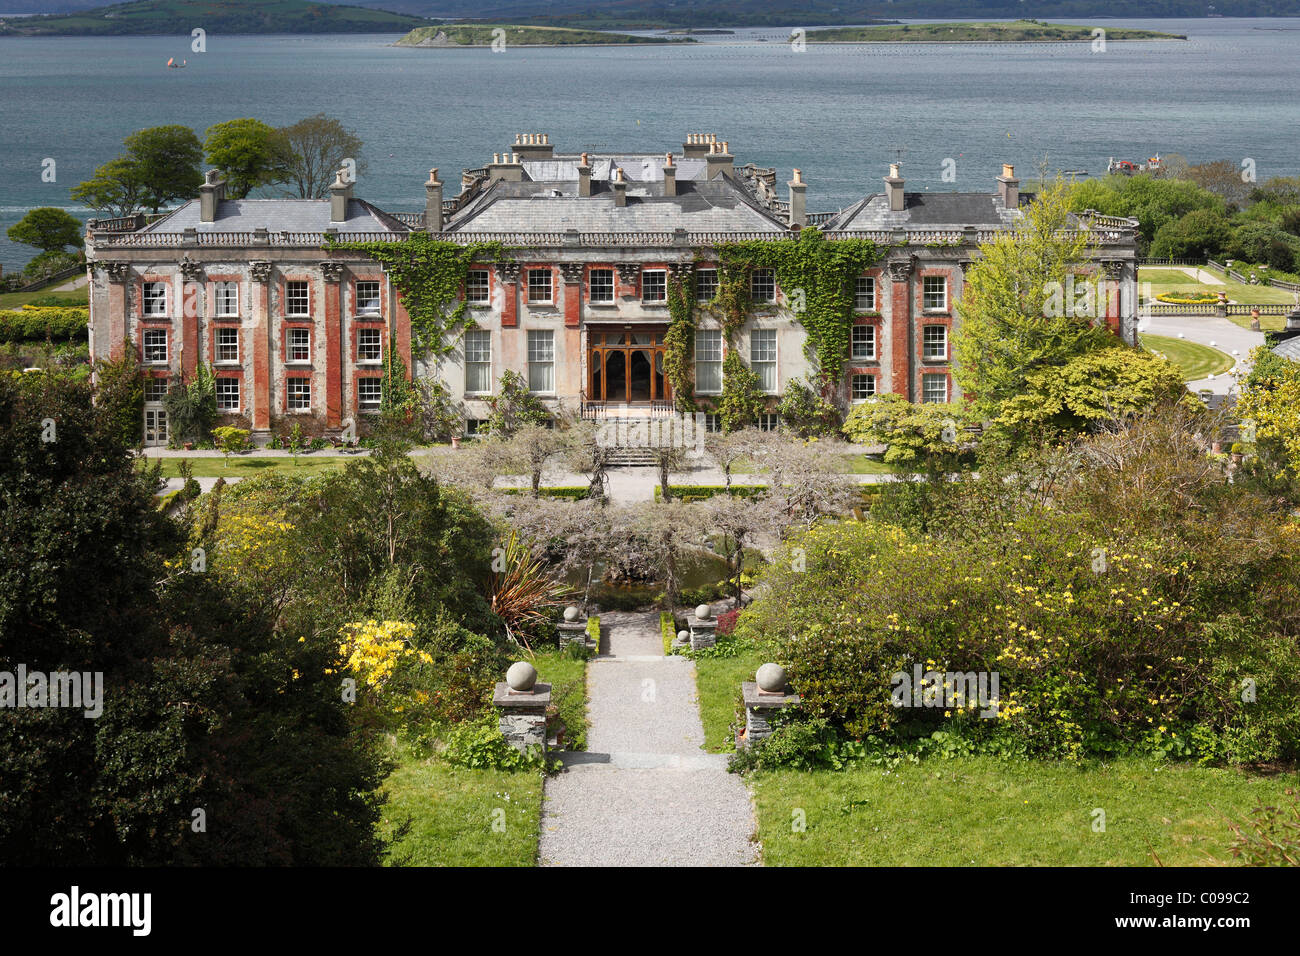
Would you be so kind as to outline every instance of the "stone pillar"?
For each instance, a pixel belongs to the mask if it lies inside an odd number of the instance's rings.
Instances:
[[[502,301],[501,328],[514,328],[518,326],[518,282],[521,272],[520,264],[516,262],[504,262],[496,268],[502,284]]]
[[[716,634],[717,622],[709,605],[701,604],[696,608],[694,613],[688,620],[688,626],[690,634],[690,645],[692,650],[714,646],[716,642]]]
[[[269,284],[272,272],[272,265],[270,261],[260,260],[250,263],[250,277],[254,284],[252,324],[252,387],[249,393],[252,411],[250,437],[255,444],[265,445],[271,437],[271,411],[274,399],[272,392],[270,370],[270,346],[272,331],[270,317],[270,295]]]
[[[888,272],[891,283],[891,320],[890,335],[892,343],[890,361],[892,391],[912,402],[914,387],[911,372],[913,347],[911,286],[912,260],[910,256],[905,259],[888,262]]]
[[[758,668],[755,682],[742,682],[742,695],[746,713],[745,729],[737,736],[736,745],[738,749],[747,747],[771,735],[772,731],[771,718],[781,710],[796,706],[800,703],[800,697],[789,689],[784,669],[775,663],[767,663]]]
[[[584,267],[582,263],[562,263],[559,267],[562,274],[564,288],[563,295],[564,325],[569,328],[578,328],[580,324],[580,307]]]
[[[193,381],[197,374],[197,368],[201,355],[200,324],[199,315],[204,305],[201,300],[199,291],[202,287],[199,283],[203,273],[203,266],[186,256],[179,265],[183,280],[181,300],[182,305],[181,328],[181,372],[183,381]]]
[[[564,609],[563,619],[558,626],[560,647],[562,649],[572,644],[581,644],[586,645],[588,620],[581,612],[577,606],[572,605]]]
[[[506,681],[495,684],[492,704],[499,712],[499,727],[503,735],[514,748],[525,754],[537,746],[544,755],[547,749],[546,712],[551,703],[551,685],[537,683],[537,670],[526,662],[517,662],[507,670]]]
[[[130,265],[125,262],[105,262],[104,266],[108,280],[108,354],[111,359],[121,358],[126,346],[128,319],[127,283],[130,275]]]
[[[324,324],[326,351],[325,386],[325,396],[326,428],[341,429],[344,403],[344,383],[342,353],[342,306],[341,283],[344,269],[341,263],[332,261],[322,261],[319,266],[324,282]]]

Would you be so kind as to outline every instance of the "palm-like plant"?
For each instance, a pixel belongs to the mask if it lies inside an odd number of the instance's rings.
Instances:
[[[541,560],[534,556],[531,549],[513,529],[493,563],[494,573],[490,583],[489,600],[492,609],[502,621],[511,640],[532,653],[530,638],[535,638],[538,626],[548,619],[548,611],[561,605],[574,589],[551,576]]]

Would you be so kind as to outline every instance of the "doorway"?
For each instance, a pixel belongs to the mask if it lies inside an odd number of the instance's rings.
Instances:
[[[589,387],[588,400],[623,403],[648,403],[667,400],[671,397],[671,389],[664,372],[664,328],[649,330],[617,332],[588,331]]]

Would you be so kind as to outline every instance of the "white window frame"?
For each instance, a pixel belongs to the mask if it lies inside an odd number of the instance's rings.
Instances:
[[[923,330],[922,353],[924,361],[946,361],[948,357],[948,331],[946,326],[940,325],[924,325]],[[933,333],[938,333],[937,342]]]
[[[942,373],[927,373],[922,375],[922,403],[947,403],[950,399],[950,387],[947,375]],[[941,400],[929,397],[930,385],[935,382],[941,382],[943,387],[943,396]]]
[[[555,386],[555,336],[553,330],[527,330],[527,344],[528,384],[530,392],[538,394],[554,394]],[[540,377],[541,381],[535,380],[535,374]]]
[[[287,401],[287,408],[289,413],[299,414],[311,412],[312,394],[312,381],[310,376],[292,376],[286,379]],[[305,393],[306,399],[306,406],[299,407],[295,404]]]
[[[778,337],[776,329],[752,329],[750,333],[750,367],[759,377],[762,389],[767,394],[774,394],[779,391],[778,364]],[[761,353],[759,347],[762,342]]]
[[[758,416],[757,428],[761,431],[779,431],[780,427],[780,416],[775,413],[763,413]]]
[[[310,292],[310,283],[306,280],[287,280],[285,284],[285,292],[284,315],[289,316],[310,316],[311,299]],[[303,291],[301,297],[297,294],[296,289],[299,285]],[[298,305],[300,300],[302,311],[293,311]]]
[[[155,365],[169,365],[170,335],[167,329],[145,328],[142,333],[142,352],[144,364]],[[151,343],[151,338],[161,337],[161,346],[156,340]]]
[[[239,315],[239,285],[237,281],[217,281],[214,287],[214,297],[215,315],[219,317],[233,317]]]
[[[775,270],[770,268],[754,269],[750,276],[750,298],[756,304],[769,305],[776,303],[777,286],[775,274]],[[765,291],[760,294],[759,288],[761,284],[765,289],[770,279],[771,293]]]
[[[286,352],[285,363],[299,365],[311,363],[312,345],[312,329],[307,327],[290,327],[286,332]],[[297,357],[300,346],[294,341],[301,334],[305,334],[307,343],[304,347],[305,357],[301,358]]]
[[[878,383],[877,376],[872,373],[852,373],[850,383],[850,391],[851,401],[855,404],[859,404],[873,398],[877,393]]]
[[[667,302],[667,271],[662,269],[644,269],[641,274],[641,300],[643,304],[663,304]],[[652,287],[661,293],[652,297],[649,293]]]
[[[465,331],[463,338],[463,347],[465,374],[465,393],[473,395],[491,394],[493,380],[491,331],[477,329]],[[471,388],[471,370],[485,371],[485,388]]]
[[[369,327],[357,329],[357,364],[362,365],[375,365],[382,364],[383,352],[383,330],[376,327]],[[362,340],[374,336],[373,344]],[[373,348],[373,354],[368,356],[367,351]]]
[[[861,361],[871,361],[877,359],[876,327],[872,324],[858,324],[851,327],[851,350],[850,355],[851,359]],[[859,337],[866,339],[866,349],[859,350]]]
[[[716,294],[718,286],[718,270],[714,268],[702,268],[695,271],[695,295],[697,303],[711,301]],[[704,283],[702,281],[707,274],[708,278],[708,294],[702,293]]]
[[[240,364],[240,353],[239,328],[234,326],[217,326],[214,332],[214,345],[215,351],[214,364]],[[233,335],[233,357],[229,357],[224,351],[232,347],[230,342],[223,342],[223,337],[227,338]]]
[[[143,283],[141,310],[143,316],[150,317],[168,316],[169,291],[168,283],[164,281],[150,281]]]
[[[592,304],[613,304],[616,298],[615,291],[615,270],[611,268],[592,268],[588,274],[588,302]],[[608,295],[599,297],[595,294],[597,289],[597,275],[601,276],[599,286],[603,293],[607,289]]]
[[[554,304],[554,286],[552,270],[548,268],[527,269],[528,274],[527,278],[528,304]],[[544,279],[546,293],[544,298],[534,295],[534,277]],[[538,285],[540,289],[540,280]]]
[[[868,276],[858,276],[855,283],[854,308],[858,311],[876,311],[876,282],[874,277]],[[866,288],[864,292],[864,283]]]
[[[721,330],[697,329],[695,345],[695,390],[697,394],[710,395],[721,393],[723,376],[723,347]],[[710,370],[716,369],[716,377],[717,388],[706,388],[701,385],[701,371],[706,368]],[[704,358],[706,351],[704,344],[708,345],[707,354],[711,356],[716,354],[716,358]]]
[[[382,378],[378,376],[365,376],[357,378],[357,397],[358,409],[363,412],[380,410],[382,403]],[[372,385],[378,386],[378,397],[372,401],[368,401],[363,397],[365,393],[362,389]]]
[[[216,404],[218,412],[226,414],[236,414],[240,411],[241,403],[241,387],[239,378],[231,376],[218,376],[215,381],[215,387]],[[234,405],[223,405],[223,398],[227,398],[232,384],[234,395]]]
[[[948,281],[946,276],[922,276],[922,304],[924,312],[946,312],[948,307],[948,300],[947,291]],[[933,287],[937,283],[939,287],[938,291],[934,291]]]
[[[382,284],[379,280],[369,279],[355,281],[355,314],[367,316],[382,316]],[[362,286],[373,286],[375,290],[373,296],[362,292]],[[373,308],[367,308],[367,302],[373,302]]]
[[[466,301],[474,306],[481,306],[489,304],[491,300],[491,272],[487,269],[472,269],[467,272],[466,285]]]
[[[161,377],[151,376],[146,379],[144,390],[144,400],[146,404],[160,404],[164,401],[169,388],[170,380],[166,377]],[[155,387],[159,388],[159,397],[155,398],[151,398],[151,389]]]

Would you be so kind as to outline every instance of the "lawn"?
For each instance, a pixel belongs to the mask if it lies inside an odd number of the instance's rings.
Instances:
[[[737,657],[721,658],[703,658],[696,661],[696,680],[700,711],[705,734],[705,750],[714,753],[734,751],[734,736],[730,725],[736,720],[739,707],[741,682],[753,680],[755,671],[765,660],[762,650],[744,650]]]
[[[379,832],[390,839],[403,824],[410,828],[390,847],[387,864],[391,866],[533,866],[537,858],[543,779],[540,773],[461,769],[450,766],[435,756],[421,756],[395,747],[396,768],[383,785],[387,797]],[[586,662],[555,650],[539,651],[533,659],[541,681],[552,684],[552,699],[568,729],[569,750],[584,744],[587,723]]]
[[[198,457],[186,459],[171,457],[159,459],[145,458],[141,460],[149,465],[156,460],[162,461],[161,475],[165,478],[180,477],[180,462],[186,460],[191,463],[193,477],[207,477],[246,478],[278,471],[305,476],[313,476],[342,469],[347,462],[358,460],[359,456],[351,455],[324,455],[314,454],[300,456],[296,465],[293,458],[288,456],[256,457],[233,455],[227,460],[221,457]]]
[[[763,772],[752,776],[765,864],[794,866],[1049,865],[1115,866],[1204,865],[1230,861],[1225,848],[1231,838],[1223,816],[1240,819],[1259,801],[1272,801],[1300,781],[1297,773],[1274,777],[1251,776],[1237,771],[1131,759],[1082,766],[974,757],[948,760],[932,759],[891,769],[870,766],[843,772]],[[1104,832],[1094,832],[1095,809],[1105,811]],[[807,830],[798,832],[800,812]]]
[[[59,305],[80,307],[84,308],[88,306],[88,291],[84,288],[79,290],[67,292],[54,292],[47,289],[24,292],[14,292],[0,294],[0,309],[15,309],[36,299],[53,301],[57,299]]]
[[[1245,304],[1286,304],[1293,302],[1292,293],[1265,284],[1255,285],[1243,284],[1229,278],[1223,272],[1207,267],[1200,267],[1220,279],[1223,284],[1200,283],[1189,275],[1176,268],[1143,266],[1138,269],[1139,292],[1142,302],[1156,304],[1155,297],[1160,294],[1178,291],[1189,292],[1204,292],[1217,297],[1218,291],[1226,292],[1230,302]]]
[[[1185,381],[1200,380],[1211,374],[1217,375],[1230,370],[1236,364],[1233,357],[1219,350],[1200,344],[1172,337],[1144,334],[1139,336],[1142,345],[1152,352],[1163,355],[1181,369]]]

